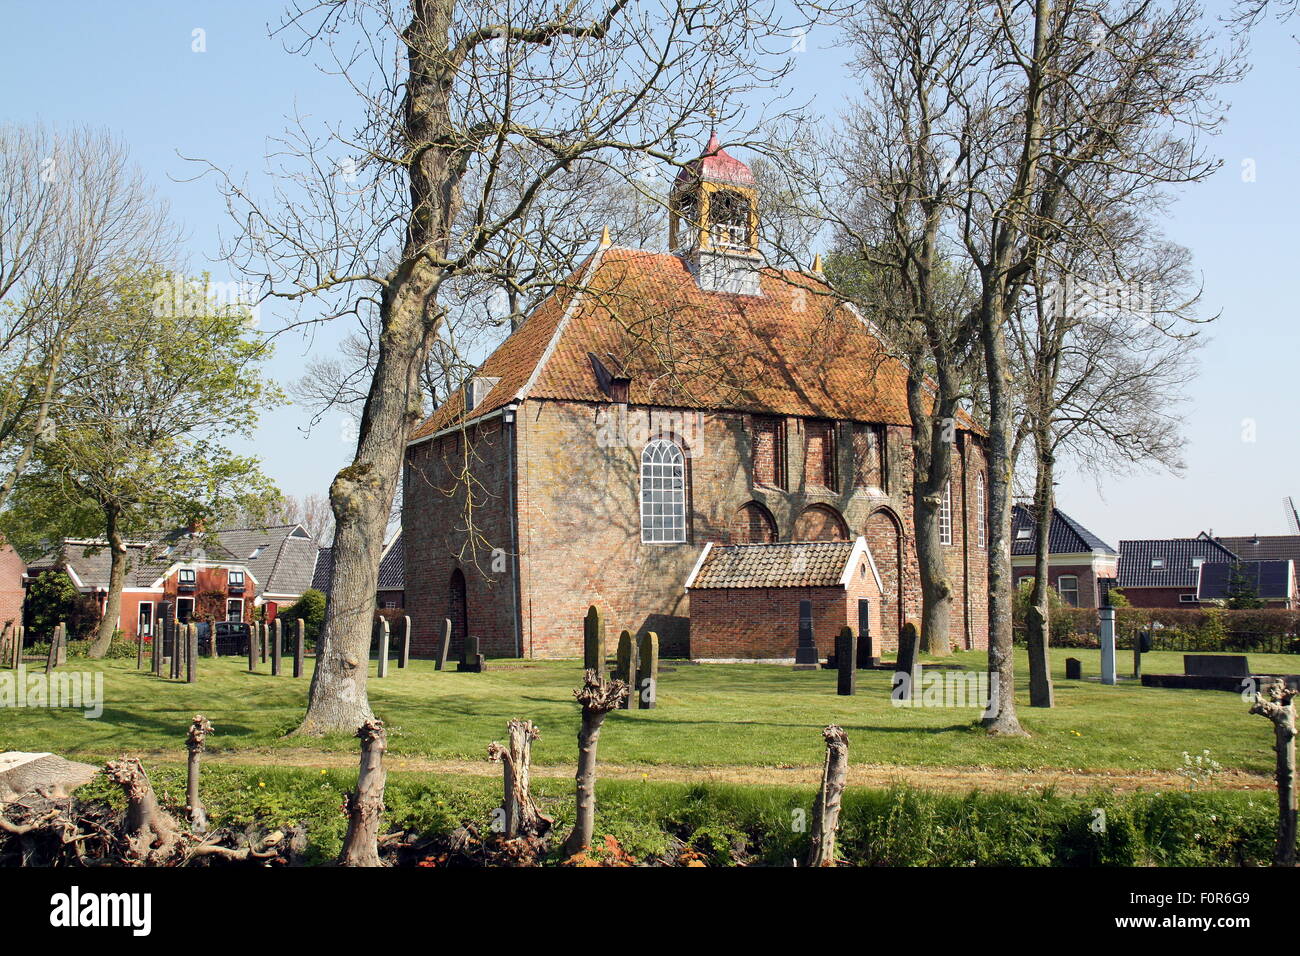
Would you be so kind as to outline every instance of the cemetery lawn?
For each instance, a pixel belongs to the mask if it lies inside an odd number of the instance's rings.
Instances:
[[[716,770],[721,780],[764,781],[785,768],[820,768],[824,753],[820,729],[836,722],[848,731],[853,765],[959,769],[972,779],[1045,770],[1107,774],[1160,773],[1166,782],[1184,765],[1184,754],[1206,751],[1226,770],[1261,776],[1273,771],[1273,728],[1236,693],[1145,688],[1129,680],[1114,687],[1063,678],[1066,656],[1081,658],[1086,676],[1099,673],[1098,651],[1057,649],[1054,653],[1057,708],[1050,710],[1028,708],[1026,655],[1017,651],[1018,709],[1028,740],[989,739],[977,724],[978,710],[935,707],[901,708],[890,705],[888,672],[859,670],[857,696],[838,697],[834,671],[800,671],[768,664],[696,665],[664,661],[657,709],[611,713],[600,738],[601,763],[642,769],[653,780],[656,768]],[[78,709],[0,708],[0,750],[49,751],[94,763],[128,753],[166,764],[184,761],[184,734],[194,713],[204,713],[217,728],[209,740],[210,759],[219,763],[331,768],[354,766],[357,743],[351,736],[285,738],[303,713],[309,680],[248,673],[243,659],[202,660],[196,686],[157,678],[126,660],[88,661],[73,657],[64,670],[104,672],[103,715],[87,720]],[[574,764],[578,715],[571,691],[580,683],[580,662],[491,661],[485,674],[436,672],[431,661],[413,661],[405,671],[392,666],[389,678],[369,680],[371,705],[388,727],[392,769],[424,761],[465,761],[462,773],[489,776],[500,772],[484,761],[487,743],[500,738],[510,717],[530,717],[543,732],[532,753],[540,774]],[[1293,673],[1300,669],[1292,656],[1250,654],[1255,672]],[[1147,673],[1182,673],[1182,654],[1157,652],[1143,658]],[[984,669],[984,652],[964,652],[935,663]],[[1120,674],[1128,672],[1132,659],[1121,653]],[[1268,786],[1267,778],[1252,776],[1250,785]],[[13,678],[0,669],[0,687]]]

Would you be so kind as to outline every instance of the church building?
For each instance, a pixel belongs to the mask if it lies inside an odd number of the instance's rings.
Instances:
[[[785,610],[801,588],[817,589],[818,601],[841,600],[826,589],[842,588],[847,609],[828,611],[826,620],[857,621],[853,603],[869,600],[883,648],[895,648],[901,625],[920,616],[920,585],[913,538],[910,429],[904,371],[869,318],[834,298],[816,264],[809,273],[765,267],[759,245],[757,188],[751,169],[721,148],[714,135],[701,158],[681,171],[670,194],[670,253],[615,247],[605,238],[584,264],[533,311],[456,393],[412,434],[406,451],[403,518],[406,599],[415,653],[432,654],[444,619],[451,619],[455,654],[471,634],[487,656],[558,658],[582,656],[582,619],[590,604],[602,608],[612,640],[620,630],[657,632],[664,656],[793,659],[798,627]],[[952,483],[944,497],[941,531],[955,592],[951,636],[960,648],[986,647],[987,541],[984,437],[971,421],[957,422]],[[691,603],[705,595],[701,566],[726,558],[727,640],[692,643]],[[846,542],[844,553],[819,548],[811,542]],[[817,634],[822,656],[832,647],[834,634]],[[707,591],[716,620],[720,590]]]

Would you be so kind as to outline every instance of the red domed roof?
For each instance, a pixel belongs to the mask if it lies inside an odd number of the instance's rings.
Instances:
[[[701,158],[690,163],[681,169],[677,178],[676,184],[697,179],[726,182],[738,185],[749,186],[755,185],[754,175],[748,166],[722,149],[716,131],[713,131]]]

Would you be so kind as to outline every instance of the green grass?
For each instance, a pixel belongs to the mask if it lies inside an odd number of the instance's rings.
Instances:
[[[1028,708],[1024,653],[1018,652],[1018,701],[1022,723],[1034,736],[1024,740],[993,740],[977,728],[975,709],[895,708],[889,700],[889,674],[860,671],[857,697],[837,697],[834,671],[801,672],[765,664],[679,666],[661,676],[657,710],[612,713],[601,736],[601,760],[613,763],[767,767],[820,765],[824,751],[819,730],[833,721],[849,731],[854,763],[1035,769],[1122,770],[1176,770],[1185,753],[1209,749],[1223,767],[1262,773],[1272,770],[1272,728],[1235,693],[1145,688],[1129,682],[1115,687],[1063,679],[1065,657],[1081,657],[1086,675],[1098,673],[1098,651],[1054,650],[1058,707],[1049,711]],[[217,727],[210,746],[215,753],[305,747],[355,753],[356,740],[344,735],[308,742],[282,736],[294,727],[304,708],[309,680],[247,673],[242,660],[201,661],[198,685],[169,682],[135,670],[134,660],[69,661],[68,670],[86,668],[105,672],[104,715],[93,721],[69,710],[13,709],[0,711],[0,749],[46,750],[95,762],[124,752],[171,752],[181,759],[185,728],[194,712],[203,712]],[[571,691],[580,681],[579,662],[493,662],[485,674],[436,673],[430,661],[413,661],[407,670],[390,669],[390,677],[369,683],[372,706],[389,727],[392,755],[482,760],[488,741],[501,738],[508,718],[531,717],[544,734],[533,750],[536,764],[566,763],[574,759],[577,710]],[[1296,657],[1251,654],[1255,671],[1300,671]],[[1182,672],[1181,654],[1156,652],[1145,657],[1146,672]],[[945,661],[977,669],[986,665],[983,652],[965,652]],[[1121,675],[1131,660],[1121,653]]]

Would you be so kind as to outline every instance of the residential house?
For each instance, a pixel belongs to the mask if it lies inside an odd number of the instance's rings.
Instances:
[[[400,529],[385,546],[381,556],[378,574],[378,585],[376,597],[376,608],[382,610],[398,610],[405,607],[405,560],[402,533]],[[333,573],[333,547],[322,547],[319,551],[312,587],[328,596],[331,590]]]
[[[1076,607],[1096,608],[1101,605],[1106,590],[1116,577],[1119,554],[1116,550],[1068,515],[1054,508],[1049,534],[1048,576],[1050,585],[1056,588],[1065,604]],[[1014,504],[1012,512],[1012,571],[1015,584],[1033,578],[1038,544],[1036,513],[1032,505]]]
[[[1194,607],[1199,605],[1198,591],[1202,564],[1210,563],[1233,563],[1239,560],[1235,553],[1207,535],[1194,538],[1128,540],[1120,541],[1117,584],[1132,606],[1157,608]]]

